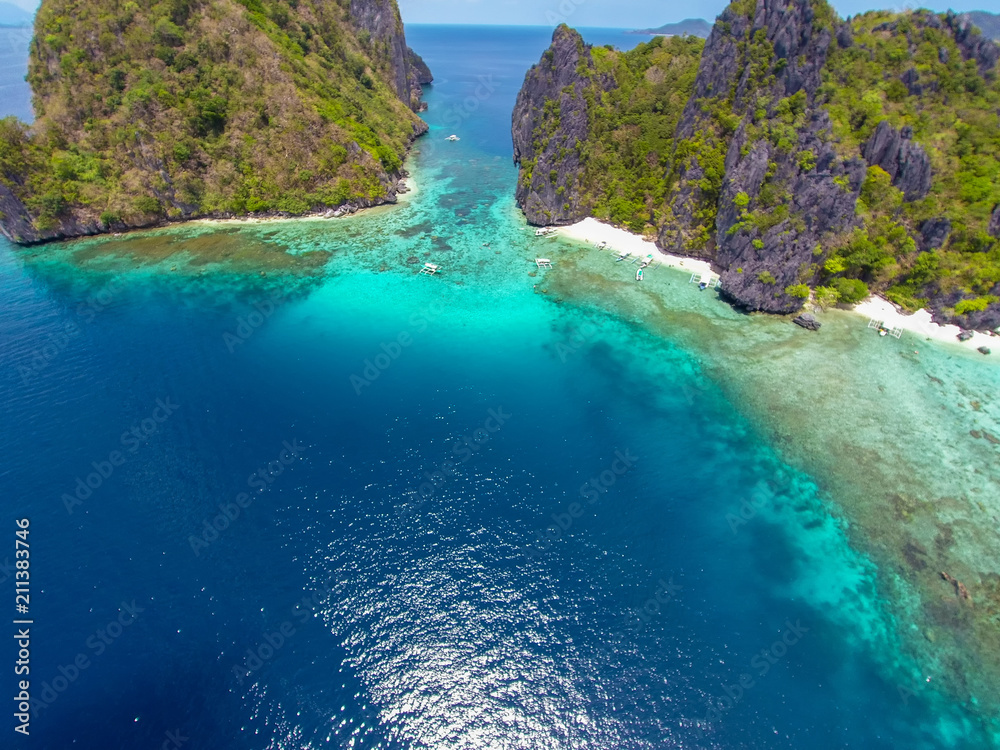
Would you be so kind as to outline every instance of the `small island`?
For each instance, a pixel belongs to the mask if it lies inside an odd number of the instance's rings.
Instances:
[[[36,120],[31,127],[10,117],[0,121],[0,231],[19,244],[120,231],[187,219],[257,215],[301,215],[347,207],[352,209],[394,202],[403,175],[402,163],[413,140],[428,129],[418,115],[422,86],[432,81],[430,70],[407,45],[396,0],[354,0],[348,4],[303,0],[292,4],[246,0],[240,2],[172,0],[143,4],[128,2],[113,10],[96,1],[43,0],[37,16],[29,70]]]
[[[627,32],[631,34],[646,35],[678,36],[687,35],[703,38],[707,38],[712,28],[712,24],[704,19],[697,19],[689,18],[678,22],[665,24],[660,27]]]

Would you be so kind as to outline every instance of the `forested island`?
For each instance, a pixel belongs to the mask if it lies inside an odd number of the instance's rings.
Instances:
[[[152,3],[43,0],[36,17],[29,72],[36,120],[30,127],[10,117],[0,122],[0,228],[13,242],[26,243],[100,233],[191,218],[272,214],[298,215],[345,206],[350,209],[395,201],[407,148],[428,127],[419,117],[421,86],[432,81],[428,67],[407,46],[396,0],[162,0]]]
[[[514,156],[521,169],[516,196],[531,224],[571,224],[591,215],[656,239],[662,250],[710,259],[721,271],[724,295],[746,309],[782,313],[798,311],[810,296],[825,305],[857,302],[876,290],[909,311],[929,305],[937,319],[979,329],[1000,327],[1000,49],[964,16],[928,12],[871,12],[843,21],[824,0],[735,1],[719,16],[707,41],[691,37],[657,38],[629,52],[586,45],[576,31],[560,26],[540,63],[528,73],[513,118]]]

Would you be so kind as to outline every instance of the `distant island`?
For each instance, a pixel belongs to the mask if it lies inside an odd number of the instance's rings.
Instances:
[[[989,38],[1000,41],[1000,14],[991,13],[986,11],[971,11],[962,15],[967,18],[976,26],[981,30],[983,34]]]
[[[648,35],[656,35],[675,36],[688,35],[701,38],[707,38],[712,28],[712,24],[703,19],[694,19],[690,18],[674,23],[669,23],[657,28],[630,31],[629,34]]]
[[[12,27],[16,28],[29,27],[33,24],[34,15],[11,3],[5,2],[0,2],[0,27]]]

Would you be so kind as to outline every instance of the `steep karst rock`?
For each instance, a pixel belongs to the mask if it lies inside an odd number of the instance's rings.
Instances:
[[[407,47],[403,25],[396,0],[351,0],[350,13],[353,23],[358,30],[368,34],[367,46],[372,57],[381,57],[388,66],[387,75],[398,97],[416,110],[420,107],[421,86],[431,83],[433,79],[429,69],[420,57]]]
[[[1000,56],[1000,47],[987,36],[982,34],[969,17],[949,12],[945,17],[945,22],[952,31],[956,42],[965,60],[975,60],[981,74],[992,76]]]
[[[1000,205],[997,205],[992,212],[990,221],[987,230],[990,235],[997,238],[1000,238]]]
[[[993,208],[1000,204],[1000,48],[954,14],[873,11],[842,21],[824,0],[735,0],[720,15],[702,50],[684,50],[676,39],[653,42],[626,53],[587,46],[571,29],[558,29],[551,48],[527,76],[514,117],[515,158],[521,167],[517,198],[530,223],[566,223],[591,215],[655,239],[667,251],[710,259],[722,275],[721,294],[745,309],[784,313],[798,311],[813,290],[820,288],[825,299],[854,304],[875,289],[909,310],[929,305],[938,320],[982,327],[1000,326],[1000,218]]]
[[[276,0],[161,0],[149,3],[43,0],[37,15],[29,72],[37,120],[30,128],[9,118],[0,122],[0,228],[12,241],[26,243],[104,232],[196,217],[276,213],[293,215],[341,205],[368,206],[394,201],[404,158],[412,140],[428,129],[412,110],[418,107],[420,86],[432,76],[407,45],[395,0],[351,0],[350,4],[303,0],[290,4]]]
[[[529,71],[517,99],[513,115],[514,161],[522,166],[516,197],[530,223],[538,225],[574,223],[588,216],[590,208],[585,195],[577,189],[581,177],[582,163],[575,144],[589,140],[589,127],[587,105],[582,93],[590,81],[581,74],[581,66],[593,75],[594,64],[580,34],[561,25],[554,33],[552,45],[540,62]],[[549,136],[538,132],[545,106],[558,112],[558,128]],[[600,76],[598,86],[606,91],[614,85],[610,77]]]
[[[722,267],[723,294],[746,309],[789,313],[801,308],[802,299],[783,291],[800,283],[802,271],[814,262],[814,250],[825,233],[844,231],[854,223],[854,204],[864,176],[859,161],[839,159],[831,143],[829,117],[816,106],[815,98],[834,31],[833,23],[821,23],[810,0],[761,0],[750,15],[734,3],[720,17],[703,53],[695,95],[690,101],[678,129],[679,137],[693,143],[711,133],[711,148],[701,148],[679,165],[674,207],[675,222],[668,223],[659,234],[660,245],[675,252],[705,255]],[[715,152],[725,149],[725,170],[719,187],[703,176]],[[772,118],[792,127],[779,144],[759,124]],[[715,210],[715,233],[704,220]],[[738,120],[734,135],[725,132]],[[706,232],[710,232],[708,241],[698,246]]]
[[[900,130],[895,129],[886,121],[881,121],[877,127],[874,134],[864,147],[863,156],[869,165],[878,166],[885,170],[892,179],[892,184],[902,190],[906,201],[917,200],[924,197],[930,190],[932,182],[931,165],[929,157],[922,147],[912,141],[913,131],[911,127],[905,127]]]
[[[945,217],[938,217],[925,221],[920,228],[921,240],[921,249],[925,251],[941,248],[945,244],[952,229],[951,221]]]

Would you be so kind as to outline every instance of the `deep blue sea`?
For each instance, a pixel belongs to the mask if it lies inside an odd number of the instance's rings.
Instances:
[[[0,562],[15,560],[15,519],[30,519],[32,737],[14,735],[15,647],[0,649],[7,708],[0,719],[1,746],[53,750],[401,748],[665,748],[882,750],[991,747],[974,713],[927,688],[897,646],[892,613],[878,597],[876,566],[851,546],[846,529],[814,479],[788,466],[677,336],[655,335],[626,316],[547,293],[533,263],[535,238],[514,207],[509,115],[525,72],[547,46],[551,30],[412,26],[407,38],[436,74],[428,93],[430,131],[411,163],[416,189],[403,204],[344,220],[185,226],[146,234],[144,243],[254,243],[282,252],[329,249],[330,263],[313,274],[256,273],[182,252],[163,262],[146,262],[131,239],[102,239],[22,251],[0,242],[0,488]],[[709,304],[679,272],[654,277],[682,303]],[[631,44],[642,40],[616,31],[584,30],[590,42]],[[13,576],[0,569],[4,619],[13,611]],[[417,276],[411,257],[442,264],[440,277]]]

